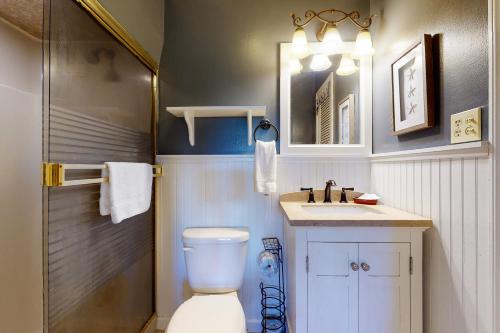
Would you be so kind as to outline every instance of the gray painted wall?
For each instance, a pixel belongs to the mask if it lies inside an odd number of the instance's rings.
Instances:
[[[158,63],[160,61],[164,38],[163,30],[164,28],[164,14],[165,0],[98,0],[125,28]]]
[[[370,7],[372,13],[377,15],[371,28],[376,50],[373,69],[373,138],[374,152],[378,153],[436,146],[450,144],[450,115],[475,107],[484,106],[483,117],[483,139],[487,139],[488,121],[487,111],[488,99],[488,0],[448,0],[444,1],[426,0],[371,0]],[[435,35],[434,42],[436,53],[435,58],[437,86],[437,126],[433,128],[397,137],[392,135],[392,106],[391,79],[390,75],[391,63],[399,57],[405,49],[418,40],[424,33]]]
[[[189,146],[186,125],[182,119],[173,117],[163,109],[168,106],[205,105],[266,105],[268,118],[278,126],[279,120],[279,43],[291,41],[293,27],[288,13],[292,11],[299,15],[303,15],[307,9],[319,10],[334,7],[348,11],[359,9],[363,17],[369,15],[369,0],[272,0],[235,1],[229,0],[208,1],[204,0],[170,0],[165,3],[165,40],[160,69],[160,85],[159,154],[250,154],[255,149],[246,145],[246,120],[242,118],[229,119],[196,119],[196,146]],[[341,25],[339,28],[344,40],[354,40],[356,36],[344,29],[350,25]],[[314,41],[314,31],[308,37]],[[254,126],[258,123],[258,119],[254,119]],[[274,135],[269,131],[269,138]]]

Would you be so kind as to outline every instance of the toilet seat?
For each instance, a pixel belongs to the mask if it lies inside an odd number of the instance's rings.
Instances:
[[[165,333],[246,333],[246,328],[244,312],[235,292],[227,294],[195,295],[184,303],[177,309],[172,318]]]

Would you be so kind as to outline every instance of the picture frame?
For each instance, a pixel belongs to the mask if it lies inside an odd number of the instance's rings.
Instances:
[[[391,66],[392,88],[392,131],[393,135],[400,135],[424,129],[434,127],[435,118],[433,66],[432,45],[432,36],[426,33],[421,40],[414,44],[401,55]]]
[[[339,132],[338,143],[341,144],[351,144],[355,143],[355,98],[354,94],[349,94],[338,103],[338,134]]]

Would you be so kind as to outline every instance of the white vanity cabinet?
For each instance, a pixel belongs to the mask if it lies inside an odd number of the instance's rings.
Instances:
[[[422,333],[422,232],[428,228],[410,227],[324,227],[320,226],[298,227],[291,226],[285,217],[285,253],[287,273],[287,309],[289,330],[294,333],[320,333],[324,332],[347,333]]]

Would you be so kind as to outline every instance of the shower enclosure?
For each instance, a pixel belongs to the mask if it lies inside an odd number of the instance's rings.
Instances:
[[[107,161],[117,161],[153,163],[155,155],[156,109],[156,82],[157,66],[151,58],[95,0],[44,0],[43,160],[56,163],[101,164]],[[108,216],[99,216],[99,184],[62,187],[44,187],[44,287],[45,331],[50,333],[71,332],[107,333],[112,332],[138,333],[155,312],[154,253],[154,197],[149,211],[114,225]],[[74,179],[97,177],[99,170],[68,171],[67,178]]]

